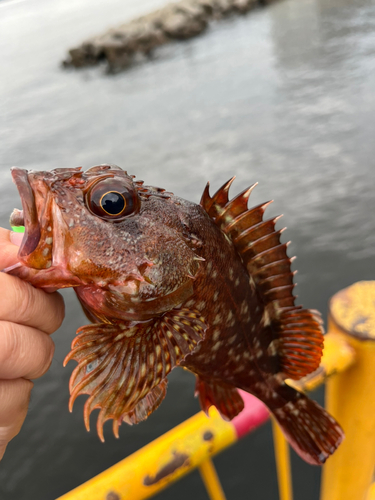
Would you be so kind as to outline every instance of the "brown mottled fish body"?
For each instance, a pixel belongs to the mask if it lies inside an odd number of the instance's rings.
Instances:
[[[250,392],[263,401],[275,415],[292,446],[308,463],[321,464],[335,450],[342,438],[341,427],[318,405],[283,382],[287,378],[298,379],[317,369],[322,354],[323,338],[319,313],[294,305],[293,276],[285,247],[275,226],[277,219],[262,220],[267,203],[248,210],[247,202],[253,186],[232,200],[228,199],[229,181],[211,198],[207,186],[200,205],[188,202],[158,188],[147,187],[116,166],[102,165],[83,172],[79,169],[60,169],[49,172],[29,172],[14,168],[13,177],[21,194],[26,232],[19,254],[20,265],[8,271],[41,288],[73,286],[86,314],[93,324],[79,329],[66,360],[74,359],[79,362],[71,377],[71,407],[78,394],[89,394],[84,411],[86,427],[93,408],[100,408],[97,426],[99,435],[103,440],[103,422],[112,418],[115,435],[121,422],[136,423],[144,419],[159,406],[166,393],[167,375],[176,365],[185,367],[197,375],[196,392],[204,411],[214,404],[224,418],[231,419],[243,409],[243,401],[236,388]],[[22,214],[15,210],[12,221],[22,221]]]

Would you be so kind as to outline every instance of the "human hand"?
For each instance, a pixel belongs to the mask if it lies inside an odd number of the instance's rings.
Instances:
[[[64,301],[58,292],[48,293],[37,289],[15,277],[0,272],[0,427],[0,461],[3,456],[7,445],[18,433],[26,417],[31,390],[33,386],[31,380],[42,376],[48,369],[51,363],[54,351],[54,344],[49,335],[59,328],[64,316]],[[17,254],[22,235],[0,228],[0,270],[17,263]]]

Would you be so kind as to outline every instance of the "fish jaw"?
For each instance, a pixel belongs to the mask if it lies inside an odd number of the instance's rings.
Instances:
[[[18,277],[39,288],[50,289],[63,288],[82,285],[81,280],[67,269],[67,258],[65,254],[65,242],[68,228],[62,218],[61,212],[43,179],[39,176],[24,169],[12,167],[12,176],[20,195],[23,211],[15,209],[10,218],[11,223],[25,226],[25,233],[18,254],[19,263],[3,270],[8,274]]]

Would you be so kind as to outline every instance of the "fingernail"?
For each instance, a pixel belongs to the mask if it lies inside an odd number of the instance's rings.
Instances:
[[[10,234],[10,241],[15,245],[20,246],[23,239],[24,234],[22,233],[17,233],[13,231],[11,231]]]

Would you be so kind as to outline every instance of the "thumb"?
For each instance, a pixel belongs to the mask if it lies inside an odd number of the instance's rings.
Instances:
[[[10,231],[10,242],[15,245],[19,247],[21,245],[24,235],[24,233],[17,233],[13,231]]]
[[[10,266],[18,262],[17,253],[18,255],[18,247],[22,241],[23,233],[15,233],[4,228],[0,228],[0,270]]]

